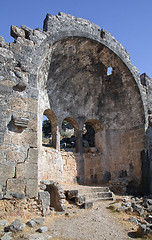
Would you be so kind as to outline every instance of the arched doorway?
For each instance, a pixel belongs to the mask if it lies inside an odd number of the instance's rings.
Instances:
[[[60,135],[61,133],[60,147],[61,149],[65,149],[66,151],[70,151],[77,152],[78,150],[77,144],[78,138],[77,140],[78,134],[78,130],[79,128],[77,123],[73,118],[69,117],[65,118],[62,122],[61,132]]]

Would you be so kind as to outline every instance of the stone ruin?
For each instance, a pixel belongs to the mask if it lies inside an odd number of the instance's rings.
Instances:
[[[86,20],[60,12],[57,16],[47,15],[44,21],[43,30],[39,28],[34,30],[24,25],[20,27],[11,26],[11,35],[15,41],[8,44],[0,37],[0,118],[0,199],[10,196],[18,196],[32,198],[38,198],[38,185],[45,180],[50,180],[62,183],[75,183],[89,185],[104,185],[109,186],[116,191],[122,187],[129,193],[136,192],[146,194],[152,193],[151,165],[152,153],[152,81],[145,73],[141,75],[138,70],[131,63],[129,55],[122,45],[109,33],[104,29]],[[66,151],[60,150],[60,134],[63,120],[67,120],[74,128],[76,146],[74,151]],[[42,125],[43,113],[51,121],[52,131],[52,148],[42,147]],[[84,123],[94,129],[94,145],[83,144],[83,133]]]

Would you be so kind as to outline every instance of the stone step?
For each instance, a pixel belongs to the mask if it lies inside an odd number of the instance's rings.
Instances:
[[[93,202],[107,201],[113,201],[113,197],[106,197],[102,198],[99,198],[87,199],[87,202],[92,202],[95,203]]]
[[[110,197],[111,199],[112,195],[112,192],[99,192],[95,193],[91,193],[93,194],[87,193],[89,194],[84,194],[85,198],[87,199],[90,198],[88,199],[93,198],[91,199],[97,198],[95,199],[100,198],[109,198]],[[78,195],[80,195],[79,193]]]
[[[82,192],[83,194],[88,193],[104,192],[109,192],[110,191],[108,187],[90,187],[86,188],[86,186],[84,189],[80,188],[82,189],[78,189],[78,191],[81,195]]]
[[[109,187],[93,186],[86,186],[78,185],[72,186],[73,185],[69,186],[66,186],[65,189],[68,189],[72,191],[73,190],[77,190],[78,192],[78,197],[80,197],[80,199],[84,197],[85,197],[85,201],[88,202],[93,202],[102,201],[113,200],[113,195],[111,191],[110,192]]]

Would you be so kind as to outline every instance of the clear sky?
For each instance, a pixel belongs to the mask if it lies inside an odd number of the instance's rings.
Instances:
[[[6,42],[11,42],[14,40],[10,36],[10,26],[13,25],[19,26],[23,24],[34,29],[38,27],[43,28],[43,21],[47,13],[54,15],[57,15],[60,11],[79,17],[86,19],[96,24],[110,32],[126,49],[129,53],[131,57],[131,62],[139,69],[141,73],[146,72],[152,79],[152,0],[82,0],[6,0],[2,0],[0,4],[0,35],[3,36]]]

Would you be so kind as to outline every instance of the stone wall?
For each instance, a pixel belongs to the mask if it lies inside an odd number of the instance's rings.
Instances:
[[[141,149],[145,149],[145,142],[144,129],[140,128],[141,129],[133,129],[129,131],[107,131],[105,134],[105,139],[102,139],[104,147],[103,151],[99,152],[87,153],[83,154],[84,159],[85,171],[85,182],[88,184],[107,184],[109,181],[127,177],[128,178],[135,178],[138,183],[141,181],[142,175]]]
[[[77,162],[76,156],[77,154],[72,153],[74,152],[68,152],[61,150],[63,151],[58,151],[55,149],[47,147],[42,147],[41,161],[39,161],[39,181],[44,180],[49,180],[51,179],[60,183],[65,183],[70,184],[77,183]]]

